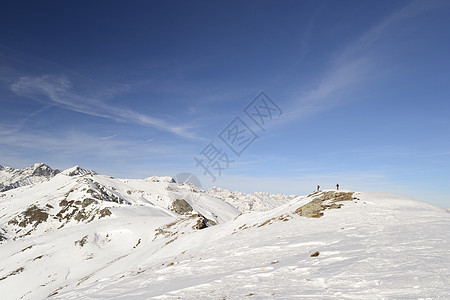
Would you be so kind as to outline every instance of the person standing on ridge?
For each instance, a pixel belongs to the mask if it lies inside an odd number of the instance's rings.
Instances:
[[[317,191],[320,191],[320,185],[317,185]]]
[[[339,189],[339,184],[337,182],[336,187],[338,191]]]

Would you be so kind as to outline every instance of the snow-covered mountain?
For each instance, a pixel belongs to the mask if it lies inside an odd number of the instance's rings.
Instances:
[[[53,177],[61,171],[57,170],[54,170],[47,165],[42,163],[37,163],[32,166],[27,167],[23,169],[14,169],[9,167],[5,167],[0,165],[0,192],[19,187],[47,181],[48,179]]]
[[[236,191],[232,191],[218,187],[213,187],[205,191],[207,194],[221,199],[226,202],[232,205],[242,212],[259,211],[267,211],[277,207],[290,201],[297,197],[296,195],[286,195],[281,193],[277,194],[273,194],[265,192],[256,192],[248,194],[242,192]]]
[[[64,170],[62,173],[68,176],[73,176],[91,174],[95,175],[97,174],[95,171],[82,168],[79,166],[74,166],[74,167]]]
[[[217,224],[228,220],[236,216],[240,212],[232,206],[218,199],[196,191],[188,184],[177,184],[169,177],[152,177],[140,180],[136,179],[123,180],[97,174],[77,166],[58,173],[54,177],[40,183],[10,190],[6,193],[0,193],[2,218],[5,222],[1,228],[3,238],[15,240],[27,236],[36,236],[56,231],[62,228],[90,222],[114,215],[113,211],[117,210],[119,214],[123,211],[134,210],[138,207],[151,216],[161,216],[175,219],[180,215],[196,216],[207,224]]]
[[[63,171],[41,183],[0,192],[0,288],[2,299],[42,299],[48,297],[56,299],[197,299],[202,298],[225,299],[241,299],[246,297],[287,299],[292,298],[350,299],[431,298],[445,299],[450,297],[450,215],[443,210],[421,202],[391,194],[324,191],[296,198],[270,210],[241,213],[231,205],[189,183],[176,183],[169,177],[150,177],[146,179],[118,179],[90,172],[74,174],[76,168]]]

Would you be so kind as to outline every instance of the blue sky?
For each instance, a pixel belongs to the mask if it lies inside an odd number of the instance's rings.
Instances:
[[[311,192],[318,183],[324,188],[332,188],[338,181],[343,189],[396,192],[443,207],[450,207],[450,103],[450,3],[445,1],[90,1],[12,1],[1,4],[0,21],[0,164],[20,168],[40,161],[61,169],[79,165],[111,176],[141,178],[156,175],[173,175],[185,172],[197,175],[205,188],[214,185],[246,192],[259,191],[305,194]],[[218,136],[237,116],[257,137],[238,157]],[[263,90],[282,111],[267,118],[263,131],[243,111]],[[209,170],[217,174],[215,182],[193,158],[203,157],[210,142],[233,162],[218,175],[211,162]]]

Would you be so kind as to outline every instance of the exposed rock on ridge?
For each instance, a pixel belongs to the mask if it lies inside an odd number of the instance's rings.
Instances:
[[[55,176],[62,171],[58,170],[55,170],[45,164],[41,163],[37,163],[32,166],[27,167],[23,169],[15,169],[8,167],[0,166],[0,192],[1,192],[16,188],[42,182],[47,180]]]

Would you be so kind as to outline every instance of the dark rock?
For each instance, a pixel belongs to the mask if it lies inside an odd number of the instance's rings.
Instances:
[[[61,172],[58,170],[54,170],[47,165],[45,164],[41,164],[34,170],[32,175],[35,176],[52,177],[56,175]]]
[[[193,226],[193,229],[200,230],[208,227],[208,221],[205,217],[201,216],[197,221],[196,225]]]
[[[5,192],[9,190],[14,188],[14,186],[10,185],[9,186],[5,186],[2,184],[0,184],[0,192]]]
[[[319,256],[320,252],[318,251],[317,251],[313,253],[309,256],[311,257],[315,257]]]
[[[88,206],[93,203],[95,204],[99,204],[97,203],[99,202],[91,198],[88,198],[84,199],[82,203],[82,207],[84,208]]]
[[[40,223],[47,221],[49,215],[44,210],[39,208],[35,205],[34,205],[32,206],[31,206],[25,211],[20,215],[9,221],[8,224],[18,225],[21,227],[25,227],[30,224],[34,224],[33,225],[35,229]]]
[[[87,219],[89,217],[84,210],[80,210],[74,217],[75,220],[79,222],[79,221],[83,221]]]
[[[97,173],[95,171],[91,170],[84,169],[79,166],[76,166],[69,172],[65,174],[72,177],[74,176],[83,175],[91,174],[96,175]],[[64,171],[67,172],[68,170]]]
[[[191,206],[183,199],[175,199],[177,200],[173,201],[171,210],[179,214],[187,214],[192,212],[193,210]]]
[[[310,202],[298,208],[294,213],[298,214],[305,217],[314,218],[318,218],[323,216],[325,210],[330,209],[338,209],[342,207],[342,203],[337,202],[349,201],[353,201],[353,192],[341,192],[328,191],[324,192],[316,192],[308,196],[318,195],[319,196],[315,198]]]
[[[99,211],[99,213],[100,216],[98,217],[100,218],[104,217],[109,216],[112,214],[110,210],[107,208],[105,208]]]
[[[7,238],[3,235],[4,234],[0,232],[0,242],[7,240]]]
[[[82,247],[87,243],[88,235],[85,235],[83,238],[77,241],[75,241],[75,245],[77,245],[77,244],[81,247]]]

